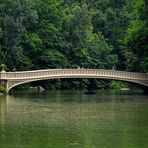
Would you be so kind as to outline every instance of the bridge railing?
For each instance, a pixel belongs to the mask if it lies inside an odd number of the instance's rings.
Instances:
[[[148,79],[148,74],[144,73],[127,72],[121,71],[110,70],[98,69],[49,69],[47,70],[42,70],[30,71],[12,72],[1,72],[0,75],[0,79],[27,79],[43,77],[58,76],[75,76],[73,75],[88,76],[90,75],[95,76],[106,76],[120,77],[134,79]]]

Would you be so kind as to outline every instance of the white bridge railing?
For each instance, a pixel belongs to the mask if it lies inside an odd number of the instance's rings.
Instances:
[[[11,72],[1,72],[0,75],[0,79],[7,80],[12,79],[10,80],[23,79],[31,79],[36,78],[57,76],[62,77],[62,76],[66,77],[67,76],[72,78],[74,76],[79,76],[83,77],[88,76],[95,76],[116,77],[131,79],[141,79],[148,80],[148,74],[144,73],[129,72],[121,71],[112,70],[96,69],[49,69],[45,70],[41,70],[29,71]]]

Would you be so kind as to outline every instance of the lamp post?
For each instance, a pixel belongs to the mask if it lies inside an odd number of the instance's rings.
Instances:
[[[6,66],[5,64],[0,64],[0,72],[5,72],[5,70],[3,70],[7,67]]]

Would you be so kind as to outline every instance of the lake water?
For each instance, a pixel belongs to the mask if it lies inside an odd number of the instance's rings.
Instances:
[[[97,94],[93,95],[87,95],[80,91],[53,91],[41,93],[28,93],[22,92],[0,97],[0,148],[148,148],[148,96],[144,95],[140,92],[119,91],[99,90]]]

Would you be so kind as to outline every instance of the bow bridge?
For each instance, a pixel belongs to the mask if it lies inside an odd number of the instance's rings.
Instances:
[[[148,90],[148,75],[147,73],[143,73],[129,72],[112,70],[98,69],[49,69],[45,70],[41,70],[29,71],[9,72],[5,72],[5,71],[0,72],[0,87],[4,87],[8,91],[12,88],[18,85],[30,82],[41,80],[53,79],[66,78],[95,78],[106,79],[119,80],[123,81],[130,82],[141,85],[146,90]]]

